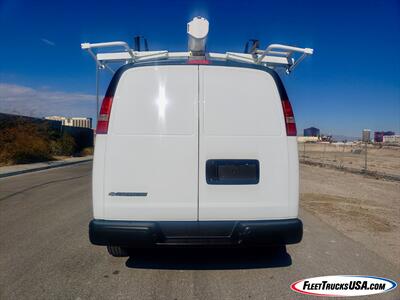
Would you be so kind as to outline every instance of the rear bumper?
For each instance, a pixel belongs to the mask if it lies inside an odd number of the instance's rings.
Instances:
[[[252,221],[205,221],[195,222],[179,221],[175,222],[163,221],[158,222],[136,221],[122,221],[100,220],[95,219],[90,222],[89,227],[89,235],[91,243],[97,245],[112,245],[126,247],[182,246],[214,246],[279,245],[299,243],[301,241],[303,233],[303,226],[301,220],[297,219],[272,220]]]

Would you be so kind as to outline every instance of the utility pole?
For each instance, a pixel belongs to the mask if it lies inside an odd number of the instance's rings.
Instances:
[[[364,166],[364,170],[367,171],[367,153],[368,143],[369,143],[371,139],[371,134],[370,136],[371,130],[367,129],[364,129],[362,135],[362,141],[366,144],[364,145],[365,149],[365,157]]]
[[[368,143],[369,142],[365,141],[365,161],[364,168],[366,172],[367,170],[367,153]]]

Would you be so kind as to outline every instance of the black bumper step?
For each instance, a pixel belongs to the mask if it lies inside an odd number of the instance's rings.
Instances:
[[[297,219],[285,219],[283,220],[243,221],[198,221],[189,222],[185,221],[169,222],[125,221],[96,220],[92,220],[89,225],[89,235],[91,243],[98,245],[112,245],[126,247],[180,246],[212,246],[225,245],[229,246],[238,245],[281,245],[297,243],[301,241],[303,232],[303,226],[301,220]]]

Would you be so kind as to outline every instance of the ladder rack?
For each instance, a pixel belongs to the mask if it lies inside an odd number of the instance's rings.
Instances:
[[[89,53],[95,61],[99,69],[107,69],[114,73],[114,71],[109,65],[113,63],[136,63],[144,61],[154,61],[170,59],[188,59],[198,58],[191,51],[185,52],[170,52],[166,50],[156,51],[135,51],[129,47],[128,43],[121,41],[97,43],[82,43],[81,48]],[[308,56],[313,54],[313,49],[309,48],[302,48],[278,44],[271,44],[264,50],[257,49],[252,53],[239,53],[235,52],[217,53],[210,52],[205,54],[202,59],[234,61],[245,63],[260,65],[271,68],[281,68],[285,69],[288,75],[297,65]],[[116,47],[123,49],[115,52],[94,52],[93,49],[116,48]]]
[[[206,45],[209,29],[209,23],[207,19],[200,17],[196,17],[187,24],[188,44],[188,52],[170,52],[166,50],[159,51],[140,51],[140,36],[135,37],[135,50],[130,47],[126,42],[120,41],[97,43],[82,43],[81,48],[89,53],[96,62],[96,83],[97,115],[99,111],[99,70],[106,69],[114,74],[115,72],[110,65],[115,63],[120,64],[138,63],[145,61],[178,60],[202,60],[235,61],[243,63],[259,65],[273,69],[284,69],[288,75],[297,65],[308,56],[313,54],[313,49],[309,48],[302,48],[278,44],[271,44],[264,50],[258,49],[259,44],[259,40],[248,40],[244,51],[248,52],[248,43],[252,42],[253,44],[249,53],[225,52],[227,53],[206,53]],[[115,51],[102,52],[103,48],[114,50]],[[145,38],[145,48],[148,50],[147,41]]]

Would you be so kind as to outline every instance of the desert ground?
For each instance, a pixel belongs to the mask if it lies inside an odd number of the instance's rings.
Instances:
[[[300,185],[301,199],[300,206],[326,223],[334,227],[348,237],[358,242],[395,265],[400,269],[400,182],[378,179],[327,168],[300,164]]]

